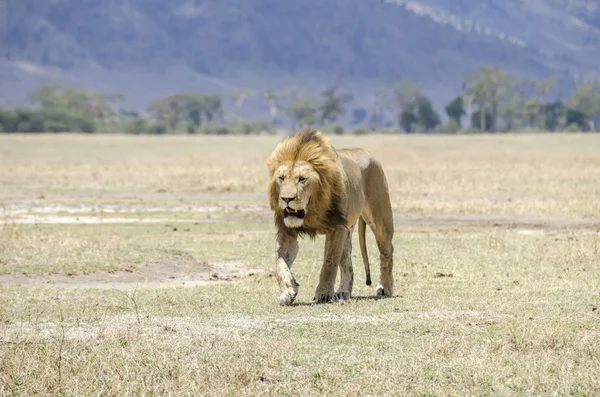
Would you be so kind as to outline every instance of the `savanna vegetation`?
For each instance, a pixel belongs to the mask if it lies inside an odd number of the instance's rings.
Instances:
[[[254,92],[245,88],[232,90],[227,98],[198,92],[177,93],[150,103],[144,112],[130,111],[121,106],[122,95],[101,95],[93,90],[58,86],[40,87],[30,94],[32,107],[0,110],[0,132],[112,132],[136,134],[198,133],[203,134],[248,134],[272,131],[282,126],[293,129],[316,124],[326,131],[340,134],[346,131],[340,120],[345,116],[351,132],[362,134],[370,132],[405,133],[425,132],[431,133],[489,132],[544,131],[593,131],[597,129],[596,120],[600,114],[600,86],[594,82],[580,82],[570,96],[563,101],[554,94],[555,79],[535,80],[517,78],[498,68],[482,68],[465,76],[460,94],[446,105],[441,116],[419,85],[402,78],[387,81],[384,89],[376,93],[370,107],[352,107],[354,97],[338,88],[327,88],[315,99],[295,87],[277,91]],[[243,120],[238,113],[248,98],[261,101],[268,112],[262,120]],[[231,111],[225,112],[223,103],[226,98],[232,103]]]

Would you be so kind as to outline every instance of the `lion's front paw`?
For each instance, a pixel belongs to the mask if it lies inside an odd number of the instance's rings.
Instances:
[[[297,293],[293,291],[289,292],[290,291],[286,291],[281,294],[279,299],[282,306],[287,306],[291,305],[294,301],[297,295]]]
[[[280,305],[288,306],[292,304],[298,294],[299,284],[293,278],[286,288],[282,292],[280,296]]]
[[[380,284],[378,284],[376,290],[376,295],[379,297],[391,297],[393,294],[393,287],[385,287]]]
[[[319,304],[324,303],[333,302],[337,302],[338,300],[337,296],[331,291],[332,292],[317,293],[313,299],[313,303]]]

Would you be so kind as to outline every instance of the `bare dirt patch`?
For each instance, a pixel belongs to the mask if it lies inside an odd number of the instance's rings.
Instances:
[[[126,201],[100,200],[91,196],[79,201],[65,200],[56,201],[50,200],[20,200],[0,202],[0,224],[12,223],[17,224],[92,224],[115,223],[159,223],[172,221],[191,222],[207,219],[237,217],[241,214],[248,214],[265,213],[269,210],[266,204],[260,204],[244,201],[244,197],[238,197],[237,195],[221,196],[216,199],[212,196],[201,196],[202,202],[186,202],[183,198],[147,201],[143,195],[133,196],[133,201]],[[178,216],[171,216],[167,214],[177,214]]]
[[[180,199],[175,202],[163,202],[159,203],[143,202],[126,203],[122,202],[56,202],[52,203],[32,202],[12,202],[3,204],[0,208],[0,224],[102,224],[125,223],[207,222],[226,221],[224,222],[247,221],[270,223],[272,219],[272,213],[266,204],[243,202],[238,194],[215,194],[210,196],[202,195],[203,199],[209,197],[215,201],[208,203],[181,204]],[[582,231],[600,232],[600,219],[555,217],[525,217],[513,215],[483,214],[439,214],[401,213],[397,212],[394,216],[394,223],[399,227],[405,229],[425,227],[451,228],[458,227],[462,229],[488,227],[503,227],[526,233],[547,233],[562,229],[570,229]],[[169,214],[180,214],[177,216],[169,216]]]
[[[167,287],[208,285],[227,282],[232,282],[265,271],[261,269],[250,269],[242,264],[232,263],[208,263],[204,261],[191,260],[193,261],[161,262],[145,263],[130,271],[117,271],[113,272],[99,271],[87,274],[16,274],[0,275],[0,284],[15,284],[27,287],[89,288],[121,289]]]

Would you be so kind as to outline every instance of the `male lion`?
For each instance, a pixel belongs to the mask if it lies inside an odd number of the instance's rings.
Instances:
[[[297,236],[309,235],[312,239],[318,234],[325,234],[325,248],[319,283],[313,301],[319,303],[350,299],[353,285],[353,269],[351,261],[351,239],[355,223],[359,220],[359,240],[366,273],[366,284],[371,285],[370,270],[365,242],[365,231],[367,223],[374,234],[380,254],[380,279],[376,290],[377,296],[392,296],[394,287],[393,270],[393,250],[392,239],[394,231],[391,205],[386,178],[381,165],[367,150],[357,148],[336,150],[321,133],[313,129],[306,129],[281,141],[267,160],[270,178],[268,186],[270,206],[274,213],[277,235],[276,254],[276,275],[281,290],[280,301],[281,305],[291,305],[297,295],[299,286],[290,270],[298,252]],[[334,285],[339,266],[341,278],[338,290],[334,293]]]

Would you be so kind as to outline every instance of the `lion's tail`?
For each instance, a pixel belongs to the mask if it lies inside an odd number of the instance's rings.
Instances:
[[[366,276],[366,285],[370,286],[372,283],[371,281],[370,268],[367,251],[366,246],[365,236],[366,228],[366,223],[362,217],[359,218],[359,226],[358,230],[360,247],[364,265]]]

